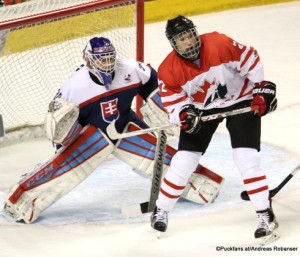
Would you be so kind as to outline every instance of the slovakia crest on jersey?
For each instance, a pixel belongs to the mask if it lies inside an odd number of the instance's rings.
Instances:
[[[117,106],[118,99],[114,99],[109,101],[101,103],[100,104],[103,120],[110,123],[111,122],[119,118],[119,112]]]

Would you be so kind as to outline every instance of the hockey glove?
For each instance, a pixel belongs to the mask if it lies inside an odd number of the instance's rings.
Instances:
[[[181,123],[181,130],[185,131],[186,133],[193,134],[197,133],[201,127],[202,123],[201,118],[203,112],[202,112],[197,108],[193,105],[189,104],[182,106],[180,113],[179,112],[179,116]]]
[[[276,110],[277,106],[276,89],[276,85],[273,83],[269,81],[262,81],[262,82],[254,84],[254,87],[252,92],[253,98],[251,105],[251,107],[258,106],[259,110],[255,113],[259,116],[263,116],[271,112]]]

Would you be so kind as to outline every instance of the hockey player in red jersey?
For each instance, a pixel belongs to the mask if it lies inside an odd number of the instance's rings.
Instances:
[[[27,223],[31,223],[36,220],[43,211],[70,191],[87,177],[111,154],[128,164],[139,174],[150,178],[153,172],[156,138],[152,133],[118,140],[111,140],[106,133],[106,128],[112,121],[116,120],[116,127],[119,132],[149,127],[131,108],[135,96],[139,95],[145,100],[148,107],[148,116],[154,115],[157,119],[168,121],[158,94],[157,72],[149,66],[135,60],[116,57],[115,47],[109,39],[102,37],[95,37],[89,40],[83,52],[84,63],[58,91],[54,100],[50,102],[45,121],[45,130],[49,139],[60,147],[54,156],[23,176],[10,191],[5,202],[4,212],[17,221],[23,220]],[[190,178],[183,197],[194,202],[203,204],[211,202],[217,197],[223,178],[206,168],[199,165]],[[168,145],[166,149],[164,167],[169,166],[170,161],[176,150]]]
[[[191,173],[205,152],[217,127],[224,119],[202,122],[200,116],[227,111],[249,106],[256,108],[256,112],[251,112],[226,118],[225,122],[230,136],[234,162],[241,174],[243,181],[259,219],[259,223],[254,238],[276,238],[275,231],[278,225],[269,200],[269,190],[265,172],[261,169],[259,156],[261,127],[261,117],[275,110],[277,106],[276,87],[274,83],[264,80],[263,65],[257,52],[253,47],[243,45],[223,34],[215,32],[199,35],[193,22],[186,17],[180,16],[167,21],[166,35],[173,49],[162,62],[158,70],[159,87],[162,101],[169,114],[170,122],[181,126],[181,130],[178,150],[173,158],[162,183],[157,205],[151,217],[151,224],[154,229],[164,232],[167,228],[168,218],[168,212],[172,210],[183,190]]]

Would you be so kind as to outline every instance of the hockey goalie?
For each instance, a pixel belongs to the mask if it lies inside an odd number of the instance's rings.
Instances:
[[[42,212],[73,189],[83,181],[111,154],[130,165],[136,173],[148,178],[152,178],[155,156],[155,150],[157,139],[155,134],[146,134],[112,141],[106,133],[106,128],[112,121],[116,120],[116,129],[121,133],[146,128],[158,122],[162,124],[168,122],[167,116],[162,107],[158,91],[157,75],[155,70],[149,65],[129,59],[116,59],[116,52],[113,44],[109,39],[102,37],[95,37],[89,40],[83,52],[84,63],[59,90],[54,99],[50,102],[49,107],[45,120],[45,130],[48,138],[57,145],[57,150],[53,157],[22,176],[9,192],[4,207],[4,213],[17,221],[32,223],[39,217]],[[218,195],[224,178],[203,166],[199,165],[191,177],[181,197],[200,204],[212,203]],[[142,111],[148,124],[137,116],[131,108],[132,103],[136,95],[140,96],[146,101]],[[166,146],[163,171],[167,169],[176,150],[169,145]],[[172,135],[177,131],[167,131]],[[172,192],[176,193],[176,187]]]

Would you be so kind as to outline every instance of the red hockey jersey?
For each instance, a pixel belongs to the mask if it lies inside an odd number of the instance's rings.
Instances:
[[[165,59],[161,64],[158,70],[160,93],[164,106],[170,114],[170,121],[173,123],[179,123],[178,116],[180,109],[183,105],[192,103],[200,109],[224,108],[232,105],[238,102],[252,98],[252,94],[253,83],[260,82],[264,79],[263,65],[256,50],[252,47],[249,47],[239,43],[227,36],[216,32],[206,34],[200,35],[201,44],[200,49],[200,58],[194,62],[188,61],[182,58],[173,50]]]

